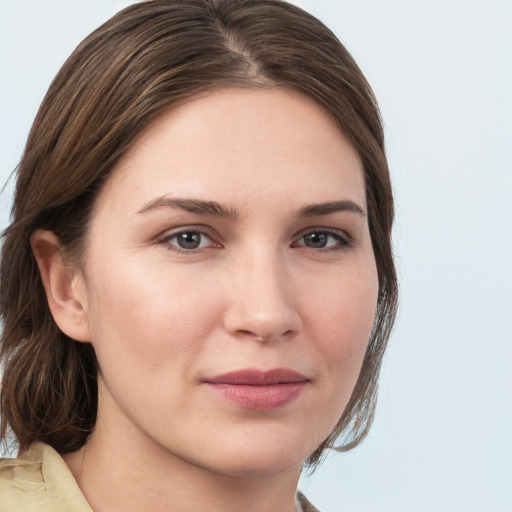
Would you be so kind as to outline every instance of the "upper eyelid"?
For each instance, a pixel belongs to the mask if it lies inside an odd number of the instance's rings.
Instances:
[[[306,228],[296,233],[294,239],[300,238],[310,233],[325,233],[333,235],[337,235],[345,238],[350,241],[354,239],[352,235],[344,229],[328,227],[315,226],[315,227]]]
[[[183,226],[172,228],[167,229],[163,231],[159,234],[157,238],[161,239],[166,238],[170,238],[177,235],[181,233],[192,232],[199,233],[205,235],[210,238],[215,238],[215,233],[213,229],[206,226],[200,225],[192,225],[190,226]]]
[[[165,240],[166,239],[171,239],[181,234],[186,233],[196,233],[200,235],[204,236],[213,241],[211,236],[207,233],[203,231],[195,230],[181,230],[183,231],[179,231],[172,233],[171,233],[166,236],[164,235]]]

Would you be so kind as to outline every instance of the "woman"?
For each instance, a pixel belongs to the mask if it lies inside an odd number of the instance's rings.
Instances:
[[[20,446],[19,459],[2,461],[0,476],[3,510],[95,510],[278,511],[315,510],[296,489],[302,466],[316,467],[327,449],[350,450],[368,433],[374,409],[378,372],[396,308],[396,281],[391,251],[392,197],[377,105],[368,84],[347,51],[323,24],[298,8],[278,0],[153,0],[129,6],[89,36],[75,51],[54,80],[36,118],[18,172],[12,224],[4,234],[1,274],[3,337],[2,436],[11,429]]]

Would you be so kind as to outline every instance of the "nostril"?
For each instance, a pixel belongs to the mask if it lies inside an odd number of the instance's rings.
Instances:
[[[239,336],[242,338],[252,339],[261,343],[268,343],[274,340],[281,338],[289,338],[295,336],[295,331],[291,329],[287,330],[280,335],[270,334],[266,335],[262,334],[258,334],[249,330],[244,330],[242,329],[237,331]]]
[[[238,333],[243,336],[246,337],[258,337],[257,335],[248,330],[239,330]]]

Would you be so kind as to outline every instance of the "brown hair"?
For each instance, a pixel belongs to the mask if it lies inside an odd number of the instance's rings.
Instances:
[[[0,355],[5,365],[1,395],[2,437],[11,429],[23,449],[36,440],[47,442],[60,452],[74,451],[85,443],[95,424],[97,408],[97,364],[92,345],[71,340],[59,330],[52,318],[29,238],[37,227],[54,231],[65,249],[79,256],[95,196],[116,163],[137,136],[167,107],[204,92],[228,86],[259,87],[287,86],[302,92],[322,106],[338,123],[359,154],[364,165],[369,225],[379,277],[379,295],[375,322],[358,381],[349,402],[334,431],[308,460],[311,465],[317,464],[325,448],[333,446],[336,439],[341,438],[340,450],[349,450],[366,436],[374,414],[378,373],[396,309],[397,289],[390,237],[393,215],[392,194],[384,148],[383,132],[377,105],[368,83],[346,49],[322,23],[299,8],[279,0],[149,0],[124,9],[86,38],[68,59],[52,83],[33,124],[17,174],[12,224],[5,230],[1,267],[1,312],[4,323]]]

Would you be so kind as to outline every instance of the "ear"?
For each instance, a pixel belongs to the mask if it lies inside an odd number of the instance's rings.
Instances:
[[[71,338],[78,341],[90,341],[90,334],[88,321],[85,284],[82,273],[78,270],[66,265],[58,238],[51,230],[35,230],[30,239],[31,246],[36,259],[46,293],[47,300],[53,317],[60,330]]]

